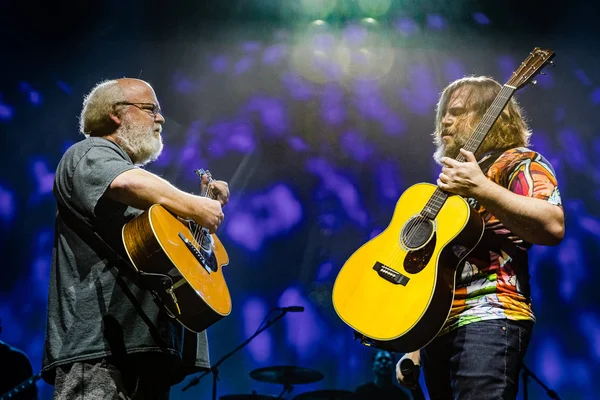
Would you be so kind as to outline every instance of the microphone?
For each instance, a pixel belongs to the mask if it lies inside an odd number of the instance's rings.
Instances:
[[[414,400],[425,400],[423,392],[418,382],[419,378],[420,371],[420,367],[413,362],[410,358],[406,358],[401,361],[400,368],[401,372],[404,377],[404,383],[409,389],[411,393]]]
[[[304,312],[304,307],[302,306],[290,306],[286,307],[277,307],[276,310],[280,310],[286,312]]]

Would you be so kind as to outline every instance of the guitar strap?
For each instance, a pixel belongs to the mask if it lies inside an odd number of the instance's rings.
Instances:
[[[125,274],[141,287],[145,289],[150,290],[157,301],[164,301],[160,294],[164,291],[170,294],[174,283],[172,278],[168,274],[154,273],[149,273],[139,270],[136,273],[131,263],[127,260],[101,237],[89,222],[78,213],[79,219],[75,216],[76,211],[72,211],[65,207],[58,204],[57,213],[70,229],[80,235],[82,239],[91,245],[99,246],[97,248],[105,250],[101,253],[106,255],[110,265],[116,266],[119,273]]]
[[[478,164],[485,176],[487,173],[489,169],[494,163],[507,149],[499,149],[488,154],[490,155]]]

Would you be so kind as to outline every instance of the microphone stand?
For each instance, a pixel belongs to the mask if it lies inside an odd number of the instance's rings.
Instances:
[[[530,370],[529,370],[524,363],[522,366],[523,371],[522,372],[523,381],[524,395],[524,400],[528,400],[528,382],[530,376],[532,378],[546,391],[549,398],[557,400],[561,400],[558,395],[555,391],[549,388]]]
[[[210,369],[192,380],[181,390],[184,391],[198,384],[202,378],[210,373],[214,374],[213,375],[212,400],[217,400],[217,384],[219,373],[218,367],[227,359],[251,342],[254,338],[267,329],[280,319],[287,314],[288,310],[283,309],[279,309],[280,313],[276,317],[271,320],[268,320],[264,326],[259,328],[256,332],[245,341],[217,361]]]

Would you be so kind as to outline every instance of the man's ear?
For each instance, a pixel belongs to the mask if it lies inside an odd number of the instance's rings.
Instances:
[[[117,128],[118,127],[121,125],[121,120],[116,114],[112,113],[110,113],[109,116],[109,118],[113,121]]]

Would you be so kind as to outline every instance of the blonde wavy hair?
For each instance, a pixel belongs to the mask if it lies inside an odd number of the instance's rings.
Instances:
[[[114,104],[121,101],[125,101],[125,95],[117,80],[106,80],[99,83],[84,97],[82,109],[79,120],[79,131],[86,136],[104,136],[113,133],[117,128],[117,124],[108,116],[117,112],[114,109]]]
[[[440,147],[442,143],[442,132],[444,128],[442,121],[449,101],[453,93],[457,90],[463,88],[469,89],[466,104],[467,110],[475,112],[474,124],[470,127],[472,132],[494,100],[503,86],[491,78],[483,76],[471,76],[459,79],[449,84],[443,91],[437,104],[436,111],[435,129],[433,135],[436,146]],[[504,149],[529,146],[531,131],[526,122],[521,108],[513,96],[498,119],[494,124],[480,147],[479,154],[495,149]]]

